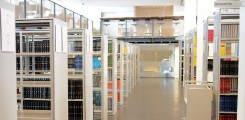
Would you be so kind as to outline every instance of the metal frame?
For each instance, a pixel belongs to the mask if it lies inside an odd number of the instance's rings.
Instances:
[[[37,119],[44,118],[51,120],[65,120],[69,117],[66,111],[68,111],[68,106],[63,104],[67,104],[68,100],[67,95],[68,97],[67,90],[67,64],[62,64],[63,62],[67,63],[67,54],[65,50],[60,51],[56,51],[56,41],[57,37],[56,30],[56,26],[61,26],[63,30],[67,28],[65,22],[55,19],[32,19],[30,20],[16,20],[16,27],[27,27],[31,26],[33,27],[38,26],[39,28],[41,23],[45,27],[49,27],[49,29],[40,30],[38,29],[32,29],[28,30],[28,29],[24,30],[18,29],[16,31],[20,36],[20,43],[22,43],[22,33],[23,34],[31,35],[29,34],[38,35],[47,35],[46,37],[49,41],[50,45],[49,50],[51,50],[47,53],[43,53],[27,52],[22,52],[22,44],[20,46],[20,53],[15,54],[21,59],[20,64],[20,69],[18,72],[21,73],[17,75],[17,78],[20,78],[20,81],[17,81],[17,87],[23,88],[24,87],[50,87],[51,91],[51,99],[49,99],[51,102],[51,110],[24,110],[22,109],[17,111],[18,113],[18,119],[24,119],[22,118],[32,117],[33,120]],[[35,71],[35,69],[23,71],[24,65],[28,66],[29,62],[22,63],[22,57],[28,57],[31,56],[50,56],[50,71],[43,70]],[[50,81],[39,81],[38,84],[34,81],[23,81],[23,78],[50,78]],[[21,96],[20,97],[23,107],[23,100],[36,100],[34,99],[26,99]],[[42,75],[35,76],[35,72],[41,72]],[[60,45],[66,46],[67,44],[64,38],[64,42]],[[36,99],[39,101],[47,101],[47,99]],[[62,32],[60,35],[64,35],[68,33]],[[46,71],[50,74],[45,75]],[[30,71],[34,74],[29,74]],[[34,49],[34,43],[33,45],[33,51]]]
[[[108,120],[108,36],[106,35],[100,35],[96,36],[93,36],[93,39],[99,39],[101,43],[101,51],[94,52],[93,55],[94,56],[100,56],[101,58],[101,69],[93,69],[94,73],[97,72],[99,72],[101,75],[101,84],[100,88],[94,88],[94,91],[101,91],[101,107],[99,106],[94,106],[94,115],[98,115],[98,114],[102,115],[100,117],[101,120]]]
[[[239,24],[239,22],[230,21],[221,21],[224,19],[238,19],[239,17],[239,15],[231,16],[223,15],[220,13],[221,9],[219,9],[219,11],[215,13],[214,20],[214,29],[215,27],[214,34],[214,66],[213,71],[218,74],[214,74],[213,79],[214,77],[214,83],[213,81],[214,87],[214,94],[215,92],[214,99],[214,110],[215,112],[214,117],[216,118],[213,118],[218,120],[220,116],[218,115],[221,113],[220,108],[220,95],[221,97],[220,88],[220,78],[223,77],[238,77],[238,75],[232,75],[234,76],[226,75],[220,75],[220,69],[221,65],[220,61],[222,58],[220,54],[221,41],[223,38],[222,39],[221,34],[222,28],[221,30],[221,25],[226,24]],[[232,38],[226,41],[232,42],[239,42],[239,40],[237,41],[237,38],[232,39]],[[240,57],[238,56],[227,56],[224,58],[233,58],[237,59]],[[222,114],[237,114],[237,112],[222,112]],[[230,94],[227,95],[239,96],[237,95],[239,94],[234,93]]]
[[[54,14],[53,12],[54,17],[52,18],[55,18],[56,12],[56,6],[62,7],[63,8],[65,13],[64,16],[64,20],[66,23],[66,11],[68,10],[72,12],[72,13],[74,17],[74,14],[78,14],[80,17],[80,23],[81,25],[82,19],[87,19],[87,21],[93,21],[89,19],[80,14],[77,13],[69,9],[68,9],[65,7],[56,3],[56,2],[51,1],[53,0],[46,0],[48,1],[53,4],[54,4]],[[27,15],[26,17],[27,10],[26,7],[27,9],[27,2],[30,0],[24,0],[24,18],[15,18],[18,19],[26,19]],[[41,5],[40,3],[41,10],[40,15],[41,13],[40,18],[43,18],[43,13],[44,15],[43,10],[44,6],[43,5],[43,1],[45,0],[40,0]],[[76,29],[88,29],[89,26],[87,24],[87,27],[85,28],[80,25],[80,26],[81,27]],[[75,25],[74,21],[75,21],[73,16],[73,25],[72,28],[68,28],[71,29],[73,29]]]
[[[12,15],[8,14],[8,17],[6,14],[5,18],[7,16],[8,21],[2,21],[0,20],[0,66],[0,74],[1,78],[0,83],[0,96],[2,96],[0,100],[1,105],[0,109],[0,113],[1,119],[8,120],[16,120],[17,116],[16,107],[16,98],[17,100],[16,89],[16,52],[14,48],[10,48],[14,51],[8,50],[10,51],[7,51],[2,49],[3,44],[2,46],[3,41],[15,44],[16,42],[15,37],[4,37],[2,31],[15,31],[14,22],[15,24],[15,19],[10,17]],[[0,18],[5,15],[1,15],[1,12],[3,12],[3,10],[8,11],[14,16],[14,5],[8,2],[12,2],[10,1],[6,1],[0,0]],[[8,25],[8,27],[4,29],[2,24],[4,24],[8,23],[8,22],[13,25]],[[11,32],[8,36],[15,36],[15,32]],[[6,32],[4,35],[6,36]]]
[[[92,73],[92,62],[91,64],[92,58],[92,51],[88,51],[93,48],[91,48],[91,40],[89,31],[83,29],[79,30],[76,30],[72,29],[68,31],[68,48],[69,46],[69,42],[81,41],[82,43],[82,51],[78,52],[74,51],[69,51],[68,54],[68,58],[70,57],[74,58],[75,56],[80,55],[82,56],[82,70],[77,70],[73,69],[69,70],[68,68],[68,79],[74,79],[74,78],[78,79],[82,79],[83,97],[82,99],[68,99],[68,102],[72,101],[81,102],[82,102],[83,108],[83,113],[80,113],[83,115],[83,119],[93,119],[93,107],[92,98],[93,100],[92,93],[93,95],[92,80],[93,82],[91,71]],[[75,71],[76,72],[82,72],[82,74],[80,74],[76,75]],[[72,48],[73,50],[74,46],[71,46]],[[69,76],[69,73],[73,73],[71,74]]]

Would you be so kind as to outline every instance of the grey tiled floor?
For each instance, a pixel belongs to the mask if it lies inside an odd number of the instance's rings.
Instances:
[[[179,82],[179,81],[173,79],[167,78],[142,78],[139,84],[135,87],[124,105],[120,107],[117,115],[113,117],[110,118],[110,120],[182,120],[183,117],[184,119],[184,109],[183,90]]]

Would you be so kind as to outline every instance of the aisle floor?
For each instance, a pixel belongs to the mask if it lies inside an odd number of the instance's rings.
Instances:
[[[184,110],[183,89],[178,80],[173,79],[169,78],[142,78],[138,85],[134,88],[131,94],[124,105],[120,107],[118,112],[116,116],[112,117],[111,120],[182,120],[183,117],[184,119]]]

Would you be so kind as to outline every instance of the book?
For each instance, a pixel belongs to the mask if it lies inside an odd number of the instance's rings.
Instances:
[[[83,99],[83,83],[82,79],[68,79],[68,99]]]
[[[83,103],[82,102],[74,101],[69,101],[68,104],[68,116],[69,120],[83,120]]]
[[[26,110],[51,110],[50,107],[51,109],[50,105],[51,107],[51,102],[49,101],[45,101],[31,100],[23,100],[23,109]]]
[[[226,44],[224,43],[222,43],[220,49],[220,56],[226,56]]]

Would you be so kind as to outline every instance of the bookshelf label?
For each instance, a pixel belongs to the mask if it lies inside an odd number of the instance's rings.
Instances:
[[[62,45],[61,32],[61,26],[60,25],[56,25],[55,28],[55,36],[56,34],[55,42],[56,40],[55,47],[56,48],[55,51],[58,52],[62,52]]]
[[[15,52],[15,28],[14,30],[15,26],[15,20],[14,22],[15,18],[14,13],[8,10],[4,9],[0,9],[0,24],[1,28],[0,31],[1,35],[0,42],[1,40],[0,44],[1,42],[0,50],[2,51],[11,52]]]
[[[67,27],[62,27],[62,35],[63,39],[62,37],[63,41],[63,52],[66,53],[68,52],[67,39],[68,38],[67,35],[68,31],[67,33]]]
[[[217,8],[235,8],[244,7],[245,5],[245,1],[233,1],[227,0],[224,0],[220,1],[215,1],[214,6]]]

